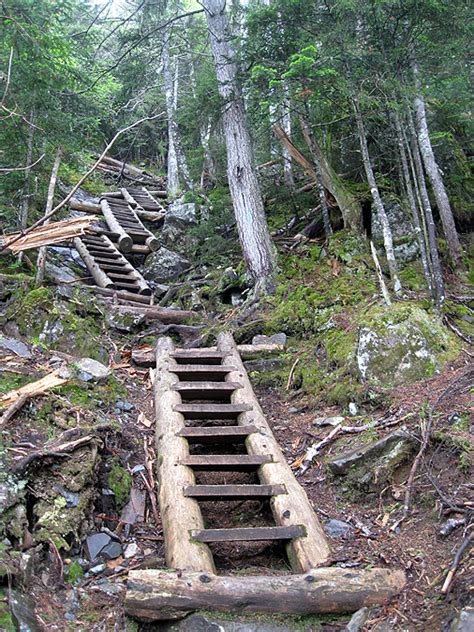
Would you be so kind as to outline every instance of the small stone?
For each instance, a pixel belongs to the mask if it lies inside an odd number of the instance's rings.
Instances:
[[[100,564],[91,568],[89,572],[95,575],[102,573],[106,568],[106,565],[104,564]]]
[[[456,529],[465,524],[465,518],[452,518],[447,520],[446,520],[439,530],[439,536],[443,538],[447,537]]]
[[[287,339],[286,334],[282,333],[278,333],[271,336],[261,335],[257,335],[253,337],[252,342],[253,345],[271,344],[286,345]]]
[[[104,547],[100,552],[100,556],[105,559],[115,559],[119,557],[122,553],[122,547],[120,543],[115,541],[112,541]]]
[[[367,607],[363,607],[354,613],[351,618],[345,629],[348,632],[359,632],[363,629],[364,625],[368,618],[369,614],[369,610]]]
[[[448,424],[450,425],[454,425],[460,422],[461,420],[461,416],[456,412],[455,412],[448,416]]]
[[[313,425],[316,426],[320,427],[327,426],[336,426],[344,422],[345,418],[342,416],[335,416],[331,417],[327,417],[317,418],[313,421]]]
[[[86,382],[93,381],[101,381],[107,379],[110,374],[110,370],[101,363],[90,358],[83,358],[74,363],[74,365],[77,371],[77,378],[82,381]]]
[[[64,618],[67,620],[74,620],[76,618],[74,614],[72,613],[65,613]]]
[[[88,556],[91,561],[95,560],[105,546],[111,542],[111,537],[104,533],[96,533],[89,536],[86,541],[86,547]]]
[[[21,341],[14,338],[8,338],[0,334],[0,350],[5,350],[25,359],[32,359],[32,354],[29,348],[26,344]]]
[[[132,411],[135,407],[134,404],[131,403],[127,401],[122,401],[120,400],[116,402],[115,406],[118,410],[126,412]]]
[[[135,556],[136,556],[139,551],[138,545],[135,543],[131,543],[126,546],[126,547],[124,551],[124,557],[125,559],[129,559]]]
[[[290,414],[297,414],[301,409],[291,406],[293,407],[289,407],[288,412]]]
[[[353,527],[349,523],[335,519],[328,519],[324,524],[324,528],[326,532],[330,537],[335,538],[340,538],[348,536],[353,530]]]
[[[140,472],[145,471],[145,466],[141,464],[137,464],[139,465],[134,466],[131,471],[132,474],[136,474]]]
[[[460,614],[453,623],[450,628],[450,632],[471,632],[474,628],[474,607],[467,606],[461,610]]]
[[[357,415],[358,411],[358,407],[357,406],[354,402],[350,402],[348,406],[348,410],[350,415],[353,416]]]

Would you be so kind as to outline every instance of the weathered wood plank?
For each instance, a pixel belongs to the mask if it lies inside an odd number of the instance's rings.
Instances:
[[[186,382],[182,381],[173,385],[173,389],[179,392],[183,399],[226,399],[237,389],[241,388],[241,384],[238,382],[220,381],[222,382],[212,382],[192,381]]]
[[[288,527],[261,527],[239,528],[217,529],[191,530],[191,537],[194,539],[204,543],[221,542],[246,541],[257,541],[290,540],[304,536],[306,532],[304,526],[300,525],[295,525]]]
[[[271,463],[272,461],[272,455],[190,455],[182,458],[179,462],[181,465],[185,465],[198,471],[252,471],[258,469],[261,465]]]
[[[271,497],[278,494],[282,494],[286,493],[286,488],[282,485],[254,485],[250,484],[238,485],[231,484],[229,485],[199,485],[189,486],[184,489],[184,495],[195,498],[200,501],[216,501],[223,500],[227,501],[234,500],[257,500]]]
[[[234,419],[242,413],[252,410],[252,406],[244,403],[240,404],[217,404],[207,403],[205,404],[195,403],[193,404],[177,404],[174,409],[174,410],[183,414],[186,419]]]
[[[251,433],[257,431],[254,425],[242,426],[236,425],[234,426],[219,426],[197,427],[187,427],[180,431],[179,435],[186,438],[189,443],[200,443],[204,444],[225,443],[231,443],[242,442]]]

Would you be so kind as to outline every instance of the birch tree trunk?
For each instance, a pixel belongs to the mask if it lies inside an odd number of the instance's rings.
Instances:
[[[398,113],[394,110],[393,117],[399,151],[403,181],[405,185],[406,192],[411,211],[412,217],[417,239],[419,245],[424,274],[430,294],[434,296],[433,286],[428,259],[425,240],[420,222],[414,193],[412,185],[407,157],[404,144],[402,130]]]
[[[24,182],[22,201],[20,209],[20,227],[23,231],[27,227],[31,192],[30,181],[31,183],[31,178],[30,169],[26,169],[25,173]],[[34,124],[35,122],[35,111],[32,107],[29,118],[30,123],[28,131],[26,159],[25,166],[32,164],[33,145],[35,128]]]
[[[427,227],[430,254],[433,273],[436,307],[439,314],[445,298],[444,284],[438,250],[435,224],[426,184],[416,131],[410,112],[408,114],[408,124],[411,137],[411,156],[416,172],[421,201]]]
[[[283,89],[284,91],[284,99],[282,105],[281,124],[284,131],[288,138],[291,138],[292,131],[291,118],[291,104],[288,86],[285,82]],[[283,155],[283,165],[284,181],[287,187],[292,191],[295,186],[291,156],[287,147],[284,143],[282,147]]]
[[[358,97],[352,96],[352,102],[356,120],[363,163],[375,207],[382,227],[384,244],[386,255],[391,277],[394,285],[394,291],[398,294],[401,290],[401,284],[399,279],[397,266],[394,254],[392,233],[378,187],[370,160],[365,129],[357,98]]]
[[[309,147],[314,165],[317,185],[319,197],[323,220],[324,230],[327,239],[332,233],[332,229],[329,214],[329,209],[327,203],[325,189],[323,182],[322,171],[317,149],[317,147],[313,132],[308,123],[307,116],[300,116],[300,121],[304,137]]]
[[[227,172],[239,236],[244,256],[251,275],[254,280],[257,292],[266,292],[272,289],[276,262],[264,210],[262,196],[253,163],[251,143],[241,91],[238,84],[234,50],[231,43],[231,36],[228,17],[225,11],[226,0],[204,0],[202,4],[206,12],[209,35],[218,84],[219,93],[224,102],[222,113],[227,152]]]
[[[414,99],[414,107],[416,119],[418,141],[425,168],[432,187],[440,215],[449,251],[455,263],[460,263],[462,251],[449,200],[443,181],[441,173],[437,164],[429,136],[429,131],[427,121],[426,110],[419,77],[419,70],[416,61],[412,59],[412,69],[414,77],[415,86],[417,94]]]
[[[61,148],[59,147],[56,154],[49,182],[45,212],[46,215],[52,210],[54,201],[54,195],[61,158]],[[37,269],[35,281],[36,288],[42,284],[44,278],[47,253],[47,246],[42,246],[39,250],[37,260]],[[44,225],[48,224],[50,222],[50,218],[45,220]]]

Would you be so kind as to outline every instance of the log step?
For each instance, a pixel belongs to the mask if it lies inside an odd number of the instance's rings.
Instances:
[[[173,353],[172,356],[177,362],[184,364],[221,364],[223,356],[223,353],[215,351],[211,351],[204,349],[189,349],[184,350],[178,350]]]
[[[296,525],[285,527],[263,527],[218,529],[190,530],[191,537],[195,540],[206,543],[217,542],[252,541],[290,540],[296,538],[306,536],[306,531],[303,525]]]
[[[170,368],[170,371],[178,375],[181,380],[191,381],[192,380],[202,380],[204,379],[212,381],[216,381],[220,379],[224,379],[228,373],[234,370],[234,367],[212,364],[182,364],[175,367]]]
[[[257,431],[256,427],[252,425],[240,426],[224,426],[192,427],[187,427],[178,432],[177,435],[187,439],[189,443],[204,443],[208,444],[219,443],[238,443],[244,441],[247,436],[252,433]]]
[[[243,485],[195,485],[187,486],[184,490],[184,496],[194,498],[200,501],[216,501],[247,500],[258,500],[275,496],[279,494],[286,494],[287,492],[284,485],[256,485],[247,484]]]
[[[193,404],[179,404],[174,407],[174,411],[182,414],[187,419],[234,419],[241,413],[250,411],[252,410],[252,406],[248,404],[219,404],[207,403],[205,404],[195,403]]]
[[[237,382],[212,382],[190,381],[188,382],[181,382],[175,383],[172,387],[172,389],[179,392],[183,399],[225,399],[231,395],[236,390],[243,386]]]
[[[264,464],[271,463],[273,459],[271,455],[191,455],[180,460],[180,464],[188,466],[197,471],[230,471],[241,472],[252,471]]]

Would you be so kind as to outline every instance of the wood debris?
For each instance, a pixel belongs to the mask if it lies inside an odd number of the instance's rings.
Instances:
[[[6,252],[16,254],[23,251],[49,245],[60,243],[71,240],[75,237],[85,234],[90,231],[91,226],[98,220],[97,216],[93,215],[77,218],[64,220],[41,226],[35,229],[21,237],[21,233],[8,234],[0,238],[0,244],[4,247]]]
[[[57,370],[34,382],[32,382],[18,389],[13,390],[0,397],[0,408],[8,407],[12,405],[23,396],[29,398],[43,393],[47,390],[66,383],[67,379],[60,377]]]

